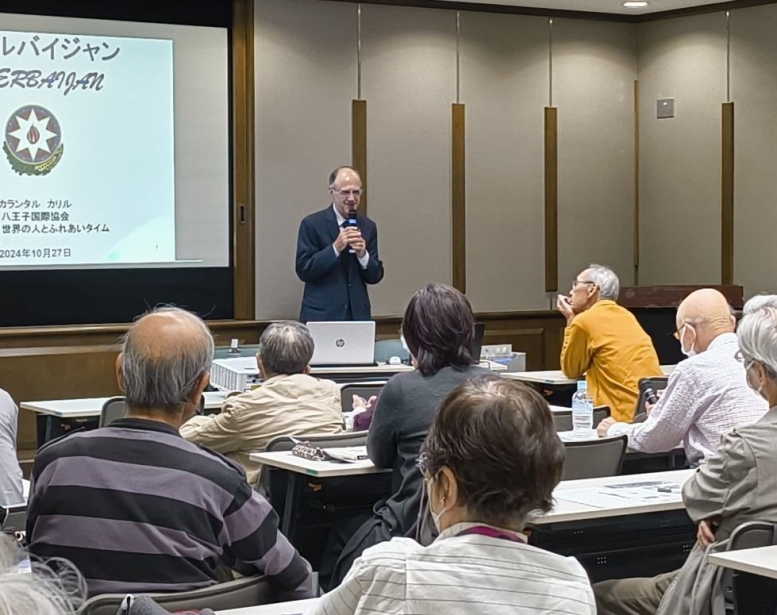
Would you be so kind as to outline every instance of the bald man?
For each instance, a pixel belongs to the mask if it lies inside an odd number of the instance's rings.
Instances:
[[[207,327],[198,317],[177,308],[162,308],[138,320],[129,330],[116,364],[119,387],[124,391],[127,409],[125,417],[95,431],[73,434],[46,444],[35,456],[27,520],[27,536],[31,553],[43,559],[63,558],[74,563],[86,580],[90,594],[119,593],[183,592],[216,584],[223,566],[245,575],[264,575],[280,596],[288,600],[314,596],[310,566],[278,530],[278,517],[268,502],[250,488],[241,467],[223,456],[185,441],[179,434],[180,425],[193,416],[207,382],[215,343]]]
[[[669,378],[667,387],[657,404],[650,408],[646,422],[637,424],[618,423],[613,419],[604,419],[596,429],[601,437],[627,434],[630,449],[649,453],[670,451],[683,442],[687,459],[693,465],[699,465],[717,452],[721,437],[737,427],[757,422],[768,411],[768,404],[748,386],[743,367],[737,358],[738,346],[735,332],[735,322],[725,297],[715,289],[702,289],[692,293],[680,304],[676,316],[676,336],[687,359],[679,364]]]
[[[329,190],[333,200],[330,206],[303,219],[299,228],[296,257],[296,274],[305,284],[300,314],[300,322],[325,321],[372,320],[371,309],[367,286],[379,283],[383,278],[384,270],[378,254],[377,228],[374,222],[363,215],[357,215],[363,192],[362,182],[358,173],[350,167],[338,167],[329,175]],[[349,226],[347,221],[352,213],[356,218],[356,226]]]

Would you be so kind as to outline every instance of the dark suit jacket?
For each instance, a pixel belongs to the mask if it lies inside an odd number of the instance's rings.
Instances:
[[[358,216],[358,226],[365,241],[370,260],[366,269],[362,268],[355,255],[346,249],[337,257],[332,245],[340,232],[332,205],[308,216],[300,223],[296,256],[296,274],[305,284],[300,316],[300,322],[319,321],[371,320],[371,308],[366,284],[376,284],[382,280],[384,272],[378,253],[377,227],[374,222],[365,216]]]

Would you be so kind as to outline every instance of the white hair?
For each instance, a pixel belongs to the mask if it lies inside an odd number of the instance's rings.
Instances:
[[[603,299],[609,299],[614,301],[618,299],[620,287],[617,275],[609,268],[596,264],[592,264],[583,272],[588,280],[596,285],[599,290],[600,297]]]
[[[777,382],[777,305],[771,305],[767,304],[746,313],[740,323],[737,332],[738,340],[741,352],[746,359],[757,361],[763,365],[771,379]]]
[[[64,560],[51,561],[44,564],[33,562],[30,572],[19,572],[17,567],[25,558],[24,554],[9,536],[3,536],[0,540],[0,615],[73,615],[83,602],[87,594],[86,582],[72,564]]]
[[[746,302],[743,308],[743,316],[754,312],[764,307],[777,307],[777,295],[771,294],[760,294],[753,297]]]

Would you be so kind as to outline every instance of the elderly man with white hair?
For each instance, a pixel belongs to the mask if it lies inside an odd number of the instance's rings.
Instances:
[[[613,271],[603,266],[592,264],[573,281],[569,297],[559,295],[557,308],[567,320],[560,360],[562,370],[568,378],[586,377],[589,394],[597,405],[610,406],[612,418],[620,422],[632,422],[638,394],[638,383],[641,378],[662,375],[656,352],[650,339],[632,313],[616,303],[620,290],[618,278]]]
[[[770,410],[756,423],[735,429],[723,437],[717,453],[708,459],[683,486],[683,499],[688,516],[698,525],[697,542],[682,568],[678,571],[647,579],[629,579],[603,582],[594,586],[598,615],[709,615],[712,583],[717,568],[707,563],[707,554],[725,549],[732,531],[742,523],[754,520],[777,523],[777,455],[773,452],[777,438],[777,307],[767,305],[745,313],[737,332],[740,351],[736,354],[742,364],[749,386],[768,402]]]
[[[178,428],[193,415],[208,382],[215,341],[204,322],[191,313],[175,308],[161,308],[140,318],[128,331],[116,367],[119,386],[126,394],[127,414],[107,427],[54,440],[41,448],[35,456],[27,522],[27,536],[32,554],[44,559],[63,558],[72,561],[86,578],[90,594],[180,592],[211,586],[220,578],[219,568],[227,567],[243,575],[264,575],[280,599],[306,598],[314,596],[311,567],[278,530],[278,518],[271,505],[248,485],[241,467],[221,455],[183,440]]]
[[[716,452],[722,436],[736,427],[756,422],[768,409],[766,402],[751,390],[735,358],[738,347],[734,321],[726,298],[717,289],[698,289],[683,300],[676,313],[676,335],[683,353],[690,358],[679,364],[669,378],[667,387],[657,404],[649,409],[649,415],[644,423],[624,424],[607,417],[597,428],[600,437],[627,434],[630,449],[646,453],[668,452],[683,442],[687,459],[693,465],[698,465]]]

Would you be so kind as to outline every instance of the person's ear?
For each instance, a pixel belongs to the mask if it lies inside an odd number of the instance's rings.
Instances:
[[[458,500],[458,483],[452,470],[448,466],[443,466],[438,475],[437,486],[438,484],[438,495],[440,499],[444,498],[447,506],[452,506],[456,504]]]
[[[119,353],[116,359],[115,364],[115,370],[118,387],[121,392],[125,392],[124,384],[123,379],[122,365],[123,353]]]
[[[307,364],[303,370],[304,375],[305,374],[310,374],[311,372],[311,366]]]
[[[204,391],[208,386],[210,381],[208,372],[205,372],[198,378],[188,399],[189,403],[193,405],[196,408]]]
[[[266,374],[263,363],[261,357],[261,353],[257,353],[256,358],[257,367],[259,371],[260,375],[260,376],[263,380],[266,379]]]

